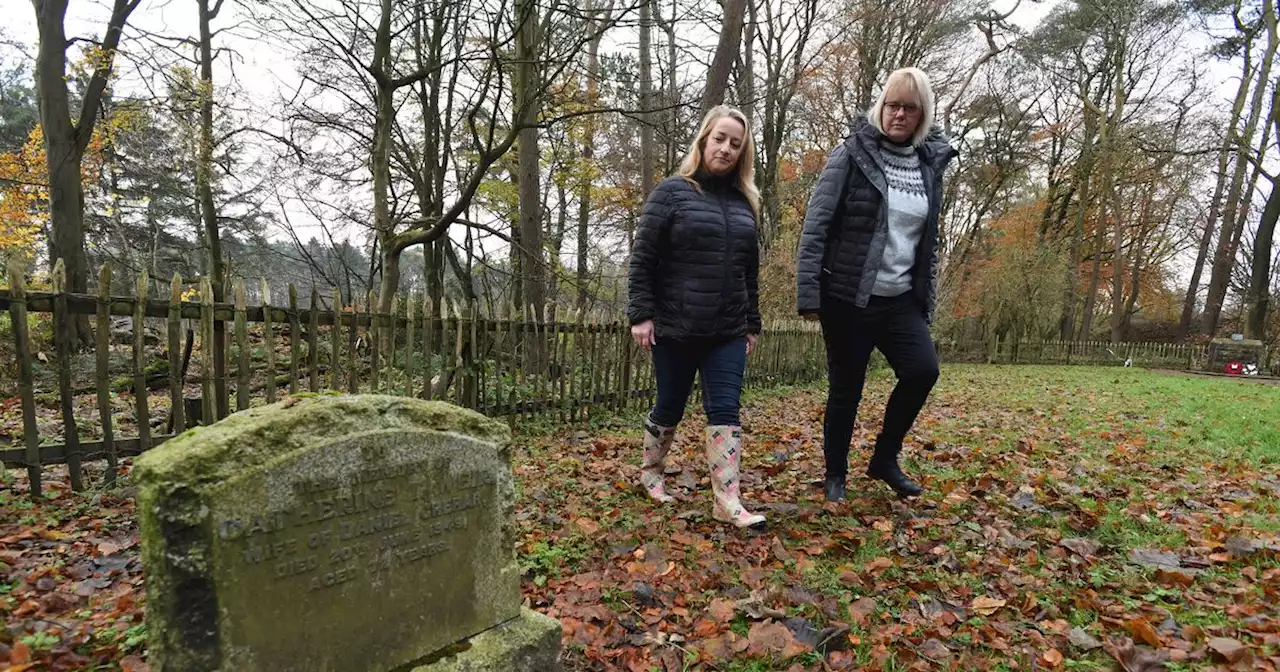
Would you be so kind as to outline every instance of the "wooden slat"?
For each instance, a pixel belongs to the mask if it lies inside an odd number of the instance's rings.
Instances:
[[[171,282],[170,303],[170,311],[167,321],[167,329],[169,356],[170,416],[170,426],[174,434],[180,434],[185,431],[186,425],[184,402],[184,384],[182,370],[182,339],[180,309],[182,289],[182,278],[176,271]]]
[[[437,326],[434,319],[433,301],[429,294],[424,294],[423,313],[423,339],[424,385],[422,399],[432,399],[434,391],[433,380],[433,359],[435,351],[435,334]]]
[[[214,329],[213,296],[212,285],[207,277],[201,280],[201,289],[202,309],[200,319],[200,339],[202,371],[201,376],[202,400],[202,414],[201,423],[206,425],[215,421],[214,383]]]
[[[61,416],[63,420],[64,438],[67,448],[67,465],[70,484],[74,491],[82,491],[84,487],[80,458],[78,433],[74,413],[74,403],[71,376],[72,339],[75,326],[67,310],[65,293],[66,283],[66,273],[64,260],[58,259],[55,265],[52,278],[54,293],[53,324]],[[135,331],[135,339],[141,339],[141,331]]]
[[[504,394],[505,361],[510,351],[510,320],[504,320],[507,325],[505,333],[501,328],[496,330],[493,351],[494,371],[493,375],[494,383],[494,408],[501,408],[507,403]],[[495,321],[498,316],[494,315]]]
[[[366,335],[370,351],[370,366],[371,372],[370,393],[379,393],[380,371],[380,351],[379,344],[381,331],[379,322],[381,315],[375,312],[375,296],[371,290],[367,295],[367,302],[366,306],[368,313],[370,325]]]
[[[289,394],[294,395],[298,393],[299,373],[299,345],[301,334],[301,326],[298,313],[297,292],[296,286],[290,282],[288,289],[289,305],[288,316],[290,327],[290,365]]]
[[[358,328],[356,319],[359,315],[360,307],[358,299],[353,294],[352,298],[353,302],[351,316],[353,318],[348,333],[347,368],[347,388],[349,393],[354,394],[358,393],[358,384],[357,350]]]
[[[261,301],[263,305],[263,337],[267,374],[265,382],[266,394],[266,400],[268,404],[276,402],[276,386],[275,382],[277,374],[276,365],[275,337],[271,310],[267,309],[271,301],[269,284],[266,279],[261,278]]]
[[[66,296],[69,313],[73,315],[96,315],[99,295],[67,292]],[[52,292],[33,292],[25,293],[28,313],[52,313],[54,296]],[[108,305],[108,315],[130,317],[136,312],[137,298],[128,296],[111,296]],[[167,298],[144,301],[145,316],[149,318],[167,319],[170,305]],[[214,302],[213,307],[213,319],[218,322],[234,322],[234,302]],[[181,303],[181,318],[195,320],[201,319],[201,301],[190,301]],[[263,306],[249,306],[247,310],[247,322],[260,324],[263,320]],[[283,323],[288,321],[287,309],[279,306],[270,306],[272,322]],[[332,326],[334,318],[333,312],[322,308],[317,311],[317,322],[322,326]],[[499,320],[490,321],[486,327],[491,331],[506,327],[522,328],[521,320],[517,318],[509,324]],[[9,310],[13,293],[8,289],[0,289],[0,310]],[[301,308],[298,315],[302,323],[310,323],[310,311]],[[355,317],[356,325],[367,327],[369,323],[367,315],[359,315]],[[349,314],[342,317],[344,324],[351,324],[353,317]],[[566,323],[565,328],[569,332],[580,328],[576,325]]]
[[[133,354],[134,388],[137,426],[140,449],[144,451],[150,447],[149,391],[147,386],[145,336],[145,314],[143,308],[148,291],[149,277],[144,270],[139,273],[136,292],[140,300],[133,318]]]
[[[382,349],[385,354],[385,366],[384,370],[385,388],[386,393],[393,394],[395,376],[394,372],[396,364],[398,327],[397,320],[399,305],[399,296],[392,296],[386,328],[383,332],[385,343]]]
[[[97,400],[104,450],[108,465],[105,480],[108,485],[115,483],[118,467],[118,462],[113,433],[109,366],[110,362],[110,316],[107,309],[110,297],[111,271],[109,264],[103,264],[99,273],[99,293],[100,301],[98,306],[96,332],[96,370]]]
[[[47,444],[39,446],[39,460],[46,465],[63,464],[66,460],[66,444]],[[102,460],[108,456],[108,449],[103,441],[92,441],[78,444],[82,461]],[[22,467],[26,462],[26,449],[0,448],[0,459],[6,468]],[[116,439],[113,449],[119,457],[133,456],[141,453],[140,442],[137,438]],[[173,435],[166,434],[151,437],[151,448],[173,438]]]
[[[318,290],[313,286],[310,299],[309,327],[307,332],[306,341],[308,345],[308,356],[309,390],[313,393],[319,392],[319,378],[318,321],[319,299]]]
[[[404,361],[404,373],[405,379],[404,396],[413,397],[416,371],[414,352],[415,343],[416,311],[417,303],[411,293],[407,299],[406,349]]]
[[[453,365],[451,376],[454,382],[454,403],[461,406],[466,404],[464,385],[461,379],[465,373],[464,354],[464,333],[463,314],[455,302],[452,309],[456,317],[455,322],[455,341]]]
[[[479,346],[478,339],[478,322],[479,318],[478,305],[474,300],[470,305],[469,316],[469,345],[467,352],[469,383],[469,397],[467,401],[468,408],[475,409],[479,408],[479,393],[482,382],[480,372],[480,358],[477,350]]]
[[[330,371],[329,389],[336,391],[341,389],[341,343],[343,307],[340,290],[334,286],[332,292],[331,307],[335,316],[334,323],[331,327],[331,338]]]
[[[237,373],[237,386],[236,401],[237,411],[248,409],[250,405],[250,351],[245,310],[247,306],[247,301],[244,283],[242,279],[237,278],[234,282],[235,318],[235,336],[238,350]],[[273,371],[269,377],[274,375]]]

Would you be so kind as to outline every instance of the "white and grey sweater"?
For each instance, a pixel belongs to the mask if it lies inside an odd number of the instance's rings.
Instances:
[[[916,148],[912,146],[901,146],[881,140],[880,153],[884,165],[888,189],[887,202],[888,235],[881,261],[872,290],[872,295],[890,297],[898,296],[912,289],[912,270],[929,209],[929,205]]]

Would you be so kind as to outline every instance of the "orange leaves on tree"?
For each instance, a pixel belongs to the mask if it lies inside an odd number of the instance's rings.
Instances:
[[[0,256],[11,257],[29,257],[33,251],[37,236],[48,216],[47,211],[48,188],[43,135],[38,125],[30,134],[24,146],[18,151],[0,154]]]

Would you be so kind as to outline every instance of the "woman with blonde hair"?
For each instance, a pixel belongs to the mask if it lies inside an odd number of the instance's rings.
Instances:
[[[888,402],[867,475],[884,482],[901,496],[919,495],[922,489],[901,470],[898,458],[905,437],[939,377],[939,364],[929,331],[935,304],[942,175],[956,152],[934,124],[935,99],[928,76],[917,68],[904,68],[891,73],[870,112],[853,122],[850,135],[833,150],[808,204],[799,247],[797,267],[797,311],[807,319],[820,320],[827,352],[829,388],[824,420],[825,494],[827,501],[844,500],[849,447],[871,350],[880,349],[899,380]]]
[[[657,402],[644,423],[643,460],[638,480],[649,497],[662,504],[673,500],[662,483],[665,461],[690,393],[695,373],[700,373],[707,422],[706,447],[714,498],[713,518],[740,527],[762,527],[765,517],[749,512],[741,505],[739,471],[741,456],[740,397],[747,355],[752,351],[761,330],[757,288],[759,259],[756,221],[760,195],[754,184],[754,149],[748,121],[741,112],[725,105],[710,109],[676,174],[656,184],[644,205],[630,258],[628,316],[634,341],[652,354],[657,386]]]

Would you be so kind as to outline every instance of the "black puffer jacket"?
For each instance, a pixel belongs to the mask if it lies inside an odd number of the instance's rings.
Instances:
[[[645,202],[630,258],[628,317],[632,325],[653,318],[657,339],[729,339],[760,332],[761,324],[758,307],[758,241],[755,215],[747,200],[728,179],[701,177],[701,189],[678,175],[659,182]]]
[[[862,307],[867,305],[881,261],[888,233],[888,211],[884,201],[887,186],[879,148],[879,133],[864,117],[854,122],[850,135],[832,151],[807,206],[797,261],[797,307],[800,314],[819,312],[824,300],[828,298]],[[932,321],[936,300],[937,244],[942,192],[942,177],[951,159],[959,154],[936,127],[918,151],[930,208],[916,253],[912,291],[924,308],[927,320]]]

